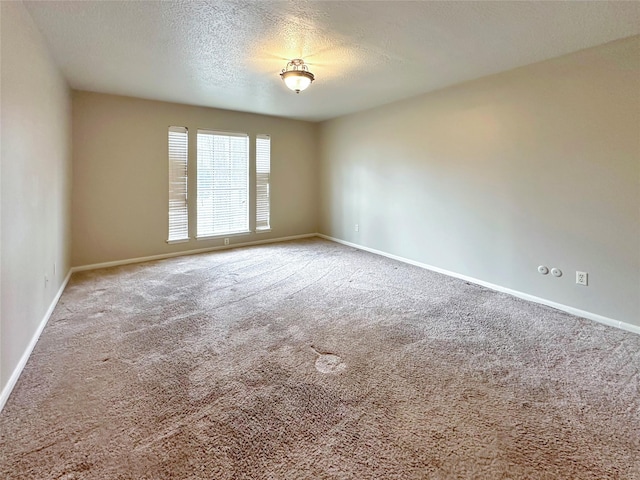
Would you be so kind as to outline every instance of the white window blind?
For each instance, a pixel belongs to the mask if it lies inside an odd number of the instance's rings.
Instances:
[[[249,232],[249,209],[248,194],[249,172],[249,137],[245,134],[225,133],[202,130],[198,130],[197,137],[197,236],[202,237]]]
[[[270,135],[258,135],[256,138],[256,231],[270,230]]]
[[[188,133],[187,128],[183,127],[170,126],[168,130],[169,183],[168,228],[168,242],[179,241],[188,239],[188,219],[187,176],[188,154]]]

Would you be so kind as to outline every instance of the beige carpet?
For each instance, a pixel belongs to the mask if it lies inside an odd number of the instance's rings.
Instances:
[[[326,241],[315,239],[164,260],[74,275],[0,418],[0,479],[452,479],[640,479],[640,337],[457,280]]]

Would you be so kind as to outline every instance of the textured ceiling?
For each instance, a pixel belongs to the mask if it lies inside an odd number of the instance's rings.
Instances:
[[[507,2],[333,1],[329,2],[191,1],[25,1],[25,5],[49,43],[54,56],[72,88],[311,120],[322,120],[361,110],[475,78],[521,66],[640,33],[640,2]],[[303,58],[317,78],[310,88],[298,95],[286,89],[278,74],[289,59]]]

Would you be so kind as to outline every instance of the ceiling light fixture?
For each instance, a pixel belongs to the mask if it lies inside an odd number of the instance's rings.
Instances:
[[[304,90],[311,84],[314,79],[314,75],[310,72],[302,59],[294,59],[287,63],[287,64],[280,75],[288,88],[298,93],[303,90]]]

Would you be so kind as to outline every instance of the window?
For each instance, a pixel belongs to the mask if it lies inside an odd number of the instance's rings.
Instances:
[[[189,237],[188,236],[187,171],[188,157],[188,128],[182,127],[170,126],[168,132],[169,181],[168,229],[168,242],[186,241]]]
[[[198,130],[197,137],[197,234],[198,238],[229,234],[249,232],[249,204],[248,200],[249,166],[249,139],[246,134],[226,133]]]
[[[270,136],[266,135],[258,135],[256,139],[256,231],[266,231],[270,230]]]

